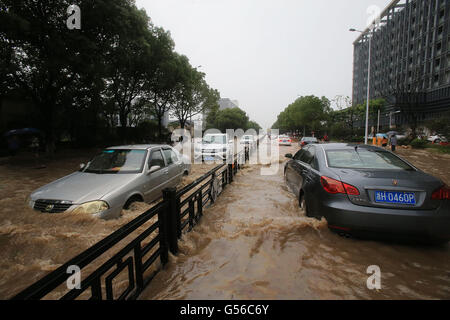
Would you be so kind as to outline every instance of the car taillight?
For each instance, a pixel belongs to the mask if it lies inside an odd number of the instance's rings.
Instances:
[[[291,143],[292,141],[293,140],[289,140],[287,141]]]
[[[344,183],[340,181],[323,176],[322,178],[321,176],[321,182],[322,186],[326,192],[333,194],[339,194],[339,193],[343,194],[354,195],[355,196],[360,195],[359,190],[355,187],[351,185]]]
[[[345,189],[348,195],[352,195],[356,196],[360,195],[359,190],[355,187],[351,185],[344,183],[343,184]]]
[[[442,187],[434,192],[433,191],[432,198],[434,200],[449,200],[450,198],[450,189],[448,186],[444,186]]]

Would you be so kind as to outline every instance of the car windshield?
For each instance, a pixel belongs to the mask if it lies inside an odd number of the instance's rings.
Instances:
[[[203,138],[203,143],[208,144],[226,144],[226,136],[220,135],[208,135]]]
[[[317,141],[317,139],[313,137],[309,138],[304,138],[301,140],[306,141]]]
[[[109,174],[124,173],[138,173],[142,172],[147,151],[145,150],[141,150],[107,149],[92,159],[83,171],[89,173]]]
[[[415,170],[412,167],[393,154],[385,151],[375,150],[354,149],[352,150],[332,150],[326,151],[327,158],[329,167],[336,168],[365,169],[401,170]]]

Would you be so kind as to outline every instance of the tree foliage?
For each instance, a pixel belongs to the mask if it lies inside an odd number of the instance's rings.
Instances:
[[[76,136],[78,132],[94,129],[107,128],[138,126],[140,122],[156,119],[160,138],[163,130],[161,125],[165,114],[172,112],[183,122],[189,117],[213,106],[217,101],[219,93],[208,86],[202,73],[197,72],[190,64],[187,58],[173,51],[175,46],[169,32],[153,25],[145,11],[137,9],[134,0],[81,0],[76,2],[81,10],[81,30],[69,30],[66,25],[67,9],[74,2],[66,0],[0,0],[0,98],[17,93],[34,104],[41,118],[34,119],[34,126],[43,130],[46,136],[47,147],[51,150],[62,135]]]

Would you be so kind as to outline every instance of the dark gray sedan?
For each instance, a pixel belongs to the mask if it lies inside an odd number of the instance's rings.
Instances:
[[[329,228],[343,234],[362,236],[382,236],[382,237],[444,242],[450,240],[450,189],[440,180],[423,172],[391,152],[372,146],[344,144],[333,144],[319,145],[315,144],[304,147],[294,155],[286,155],[290,160],[285,167],[285,180],[288,186],[299,198],[300,207],[304,210],[307,216],[327,219]]]

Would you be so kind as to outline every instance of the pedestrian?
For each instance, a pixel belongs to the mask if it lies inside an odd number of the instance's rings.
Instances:
[[[398,140],[397,142],[397,138],[395,134],[393,134],[390,139],[391,148],[392,152],[395,152],[397,144]]]

